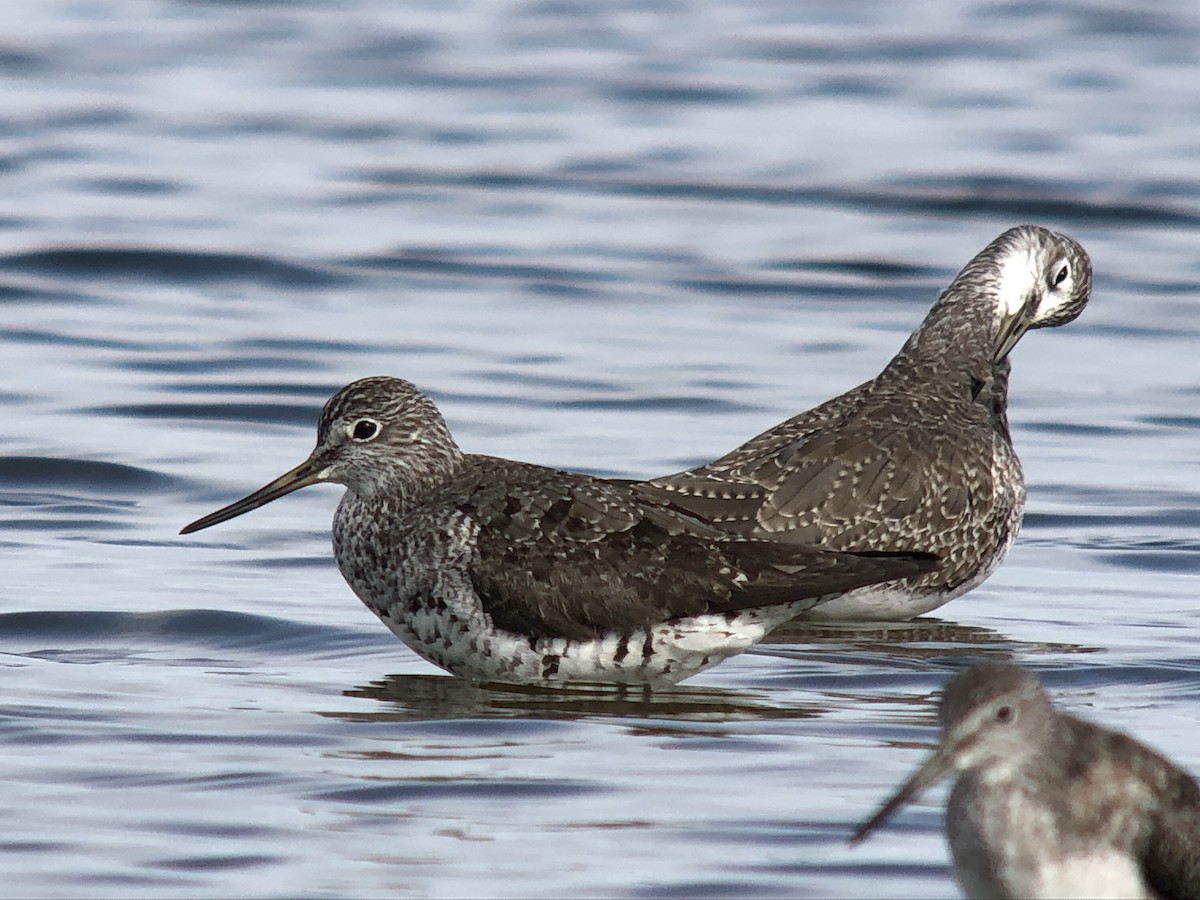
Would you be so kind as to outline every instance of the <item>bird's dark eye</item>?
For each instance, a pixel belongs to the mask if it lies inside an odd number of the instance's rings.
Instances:
[[[378,435],[380,428],[379,423],[370,419],[360,419],[354,423],[351,433],[352,438],[357,441],[369,441]]]
[[[1053,287],[1057,287],[1065,281],[1069,274],[1069,267],[1067,264],[1063,264],[1054,277],[1052,284]]]
[[[1008,705],[1003,705],[996,710],[994,718],[998,723],[1006,723],[1011,721],[1014,715],[1013,708]]]

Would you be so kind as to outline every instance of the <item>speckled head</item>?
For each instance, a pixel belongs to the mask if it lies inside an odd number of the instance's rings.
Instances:
[[[317,446],[303,463],[248,496],[186,526],[180,533],[191,533],[241,515],[303,487],[320,482],[338,482],[365,499],[384,492],[399,502],[426,483],[447,477],[463,458],[435,404],[410,382],[396,378],[380,376],[358,380],[341,389],[325,404],[318,422]]]
[[[442,415],[430,399],[409,381],[393,377],[377,376],[358,380],[341,389],[325,405],[318,421],[317,446],[314,453],[326,467],[322,480],[343,484],[360,495],[368,496],[379,490],[394,490],[398,484],[446,474],[461,457]]]
[[[1090,259],[1082,247],[1071,238],[1036,225],[1020,225],[1005,231],[974,258],[955,279],[946,293],[964,289],[983,293],[994,299],[997,330],[993,356],[994,361],[1003,360],[1028,329],[1064,325],[1079,316],[1089,300],[1092,280]]]
[[[1005,776],[1043,755],[1052,736],[1058,715],[1036,675],[1018,666],[1005,663],[982,663],[954,677],[945,688],[939,712],[942,728],[939,746],[920,768],[851,838],[852,844],[860,841],[928,786],[950,772],[975,772],[978,777]]]
[[[943,732],[941,741],[949,766],[959,772],[990,766],[1010,767],[1038,754],[1054,723],[1057,714],[1038,677],[1030,671],[1009,663],[986,662],[957,675],[946,685],[939,710]]]

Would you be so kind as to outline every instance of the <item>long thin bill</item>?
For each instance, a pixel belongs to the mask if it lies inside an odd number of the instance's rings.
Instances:
[[[307,486],[321,481],[322,467],[311,457],[251,494],[231,504],[192,522],[181,529],[180,534],[189,534],[226,521],[258,508],[285,495]]]
[[[1029,328],[1032,317],[1027,303],[1017,314],[1003,324],[1003,329],[999,344],[993,358],[994,362],[999,362],[1005,359],[1009,353]]]
[[[937,780],[951,768],[951,759],[949,750],[944,746],[940,746],[922,765],[872,817],[859,827],[849,839],[851,847],[862,842],[873,831],[918,794],[923,789]]]

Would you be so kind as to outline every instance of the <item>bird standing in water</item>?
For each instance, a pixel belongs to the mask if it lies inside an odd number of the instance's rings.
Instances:
[[[183,528],[185,535],[230,519],[308,485],[331,481],[347,487],[333,522],[333,543],[338,566],[355,593],[406,644],[424,658],[457,675],[480,680],[540,684],[576,681],[669,685],[744,650],[781,623],[840,592],[930,571],[936,560],[926,553],[850,553],[738,538],[665,501],[640,496],[631,484],[460,451],[435,405],[409,381],[377,376],[347,385],[326,403],[319,419],[317,445],[307,460],[252,494]]]
[[[1027,330],[1061,325],[1076,319],[1089,300],[1092,277],[1089,257],[1075,240],[1036,226],[1022,225],[1002,233],[963,268],[897,354],[877,377],[771,429],[711,463],[641,484],[642,493],[689,511],[737,535],[845,550],[924,550],[939,554],[940,566],[923,575],[855,590],[805,612],[806,617],[825,619],[896,620],[927,613],[978,585],[994,571],[1016,538],[1025,505],[1025,480],[1009,434],[1006,410],[1010,352]]]
[[[958,776],[947,804],[946,825],[956,875],[965,893],[971,898],[1200,898],[1200,787],[1194,779],[1164,757],[1130,737],[1056,710],[1036,674],[1012,664],[984,663],[954,677],[946,687],[940,707],[941,740],[934,753],[882,808],[851,837],[856,844],[927,786],[951,771]]]

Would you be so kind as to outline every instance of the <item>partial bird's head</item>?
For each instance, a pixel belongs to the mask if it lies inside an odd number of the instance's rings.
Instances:
[[[339,483],[365,498],[385,492],[400,500],[426,482],[447,476],[462,457],[441,415],[432,401],[411,383],[401,379],[381,376],[362,379],[345,386],[326,402],[318,422],[316,447],[304,462],[248,496],[186,526],[181,533],[191,533],[234,518],[308,485],[324,482]]]
[[[1057,714],[1037,675],[1015,664],[990,662],[980,664],[955,676],[946,686],[938,712],[943,731],[939,751],[944,754],[950,768],[960,772],[991,767],[1007,767],[1021,764],[1029,755],[1041,752],[1045,737],[1055,724]]]
[[[323,480],[342,484],[361,494],[372,494],[372,484],[401,472],[425,474],[430,467],[440,468],[443,463],[457,459],[460,453],[440,412],[432,401],[411,382],[396,377],[376,376],[358,380],[344,387],[326,402],[318,421],[317,444],[312,456],[323,469]]]
[[[1027,330],[1061,325],[1076,319],[1089,301],[1092,281],[1091,263],[1082,246],[1068,236],[1035,225],[1021,225],[1008,230],[996,238],[961,271],[946,293],[960,289],[985,292],[993,301],[997,327],[992,359],[997,362],[1003,360]]]
[[[923,790],[947,774],[970,772],[983,779],[1011,777],[1012,773],[1041,755],[1052,740],[1058,715],[1036,674],[1015,665],[1006,663],[983,663],[955,676],[945,688],[939,710],[942,732],[938,747],[882,807],[853,834],[850,843],[858,843]]]

